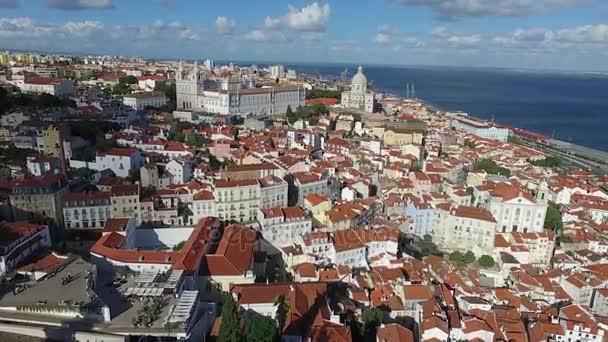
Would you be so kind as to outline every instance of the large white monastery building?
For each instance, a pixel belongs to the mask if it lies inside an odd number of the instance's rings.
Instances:
[[[263,116],[286,112],[288,106],[295,110],[299,106],[304,106],[305,90],[297,86],[279,85],[256,87],[253,79],[246,80],[240,75],[232,75],[225,77],[208,77],[204,76],[196,63],[191,72],[185,73],[181,62],[176,74],[176,89],[177,109],[181,111],[189,111],[215,113],[226,115]]]
[[[359,65],[357,74],[354,75],[351,82],[351,90],[349,91],[342,92],[341,97],[341,103],[344,107],[351,108],[355,108],[372,113],[374,109],[375,92],[367,91],[367,79],[363,72],[363,66]]]

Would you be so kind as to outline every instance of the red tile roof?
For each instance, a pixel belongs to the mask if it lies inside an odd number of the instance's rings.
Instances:
[[[214,276],[243,275],[250,269],[253,259],[253,251],[257,236],[255,231],[240,225],[235,224],[225,228],[221,239],[215,252],[211,254],[207,254],[204,258],[207,266],[205,270],[206,275]]]
[[[0,222],[0,246],[4,247],[10,245],[14,241],[26,237],[31,236],[37,233],[42,230],[47,228],[47,225],[34,224],[23,221],[16,222]]]

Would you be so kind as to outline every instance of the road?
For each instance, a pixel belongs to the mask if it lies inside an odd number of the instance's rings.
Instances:
[[[535,149],[547,154],[557,156],[562,159],[562,168],[566,170],[583,169],[595,174],[604,174],[608,173],[608,158],[605,158],[606,162],[602,164],[594,161],[579,157],[572,153],[576,153],[580,155],[584,154],[595,153],[593,156],[594,159],[602,160],[604,152],[591,150],[589,149],[582,150],[579,146],[573,145],[569,148],[566,147],[562,148],[554,145],[540,144],[538,142],[521,139],[522,145]]]

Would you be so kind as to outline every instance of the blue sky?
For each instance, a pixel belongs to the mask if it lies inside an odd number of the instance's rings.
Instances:
[[[370,63],[379,64],[481,66],[582,70],[606,70],[608,57],[608,0],[330,0],[326,1],[238,0],[0,0],[0,48],[104,54],[166,58],[186,58],[257,61]]]

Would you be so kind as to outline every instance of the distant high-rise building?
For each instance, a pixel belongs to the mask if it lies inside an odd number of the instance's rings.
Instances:
[[[209,59],[208,59],[204,61],[204,68],[208,70],[213,70],[215,67],[215,62],[213,60]]]
[[[269,67],[269,71],[271,76],[277,78],[283,78],[285,75],[285,70],[283,65],[274,65]]]

